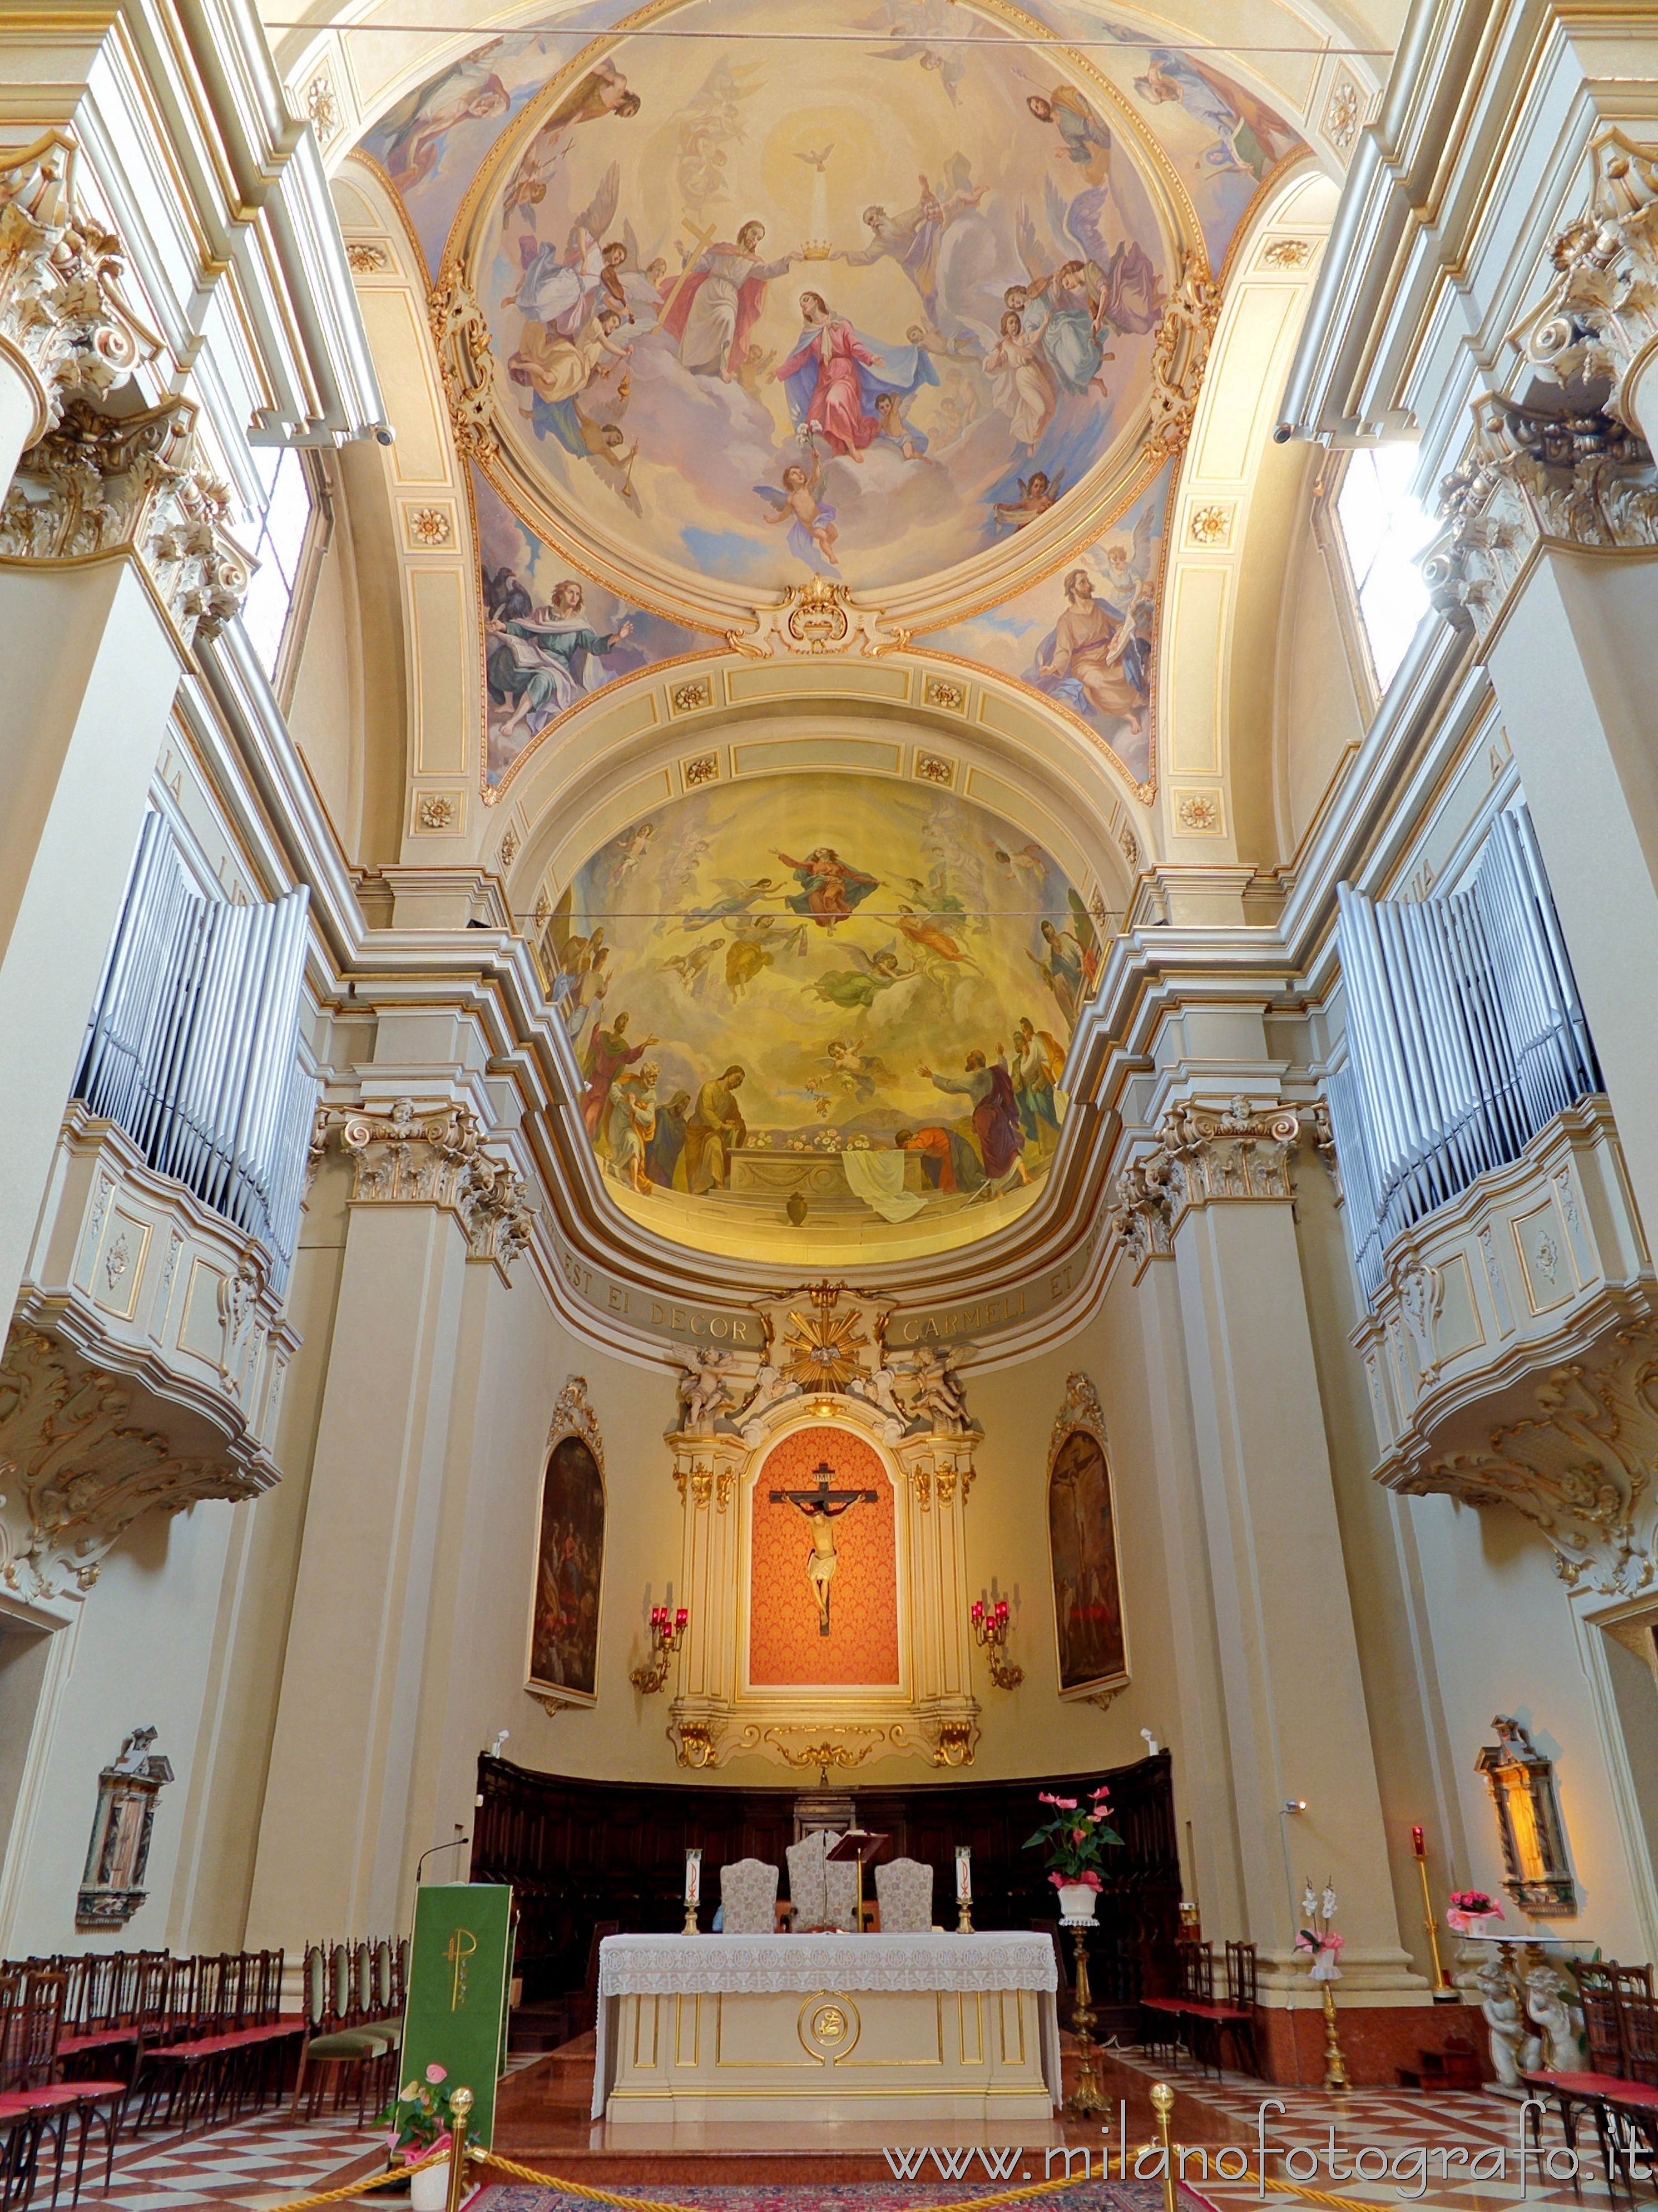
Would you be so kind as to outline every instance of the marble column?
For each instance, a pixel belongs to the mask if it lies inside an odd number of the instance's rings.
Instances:
[[[197,638],[214,634],[240,603],[246,566],[222,529],[229,495],[204,472],[197,456],[194,408],[179,399],[115,422],[70,398],[56,428],[29,448],[0,516],[0,1034],[7,1040],[0,1093],[8,1137],[7,1175],[0,1180],[0,1314],[12,1312],[97,982],[114,925],[180,674]]]
[[[1188,1617],[1180,1642],[1182,1725],[1190,1731],[1184,1761],[1206,1823],[1212,1936],[1244,1934],[1260,1948],[1266,2002],[1307,2002],[1306,1975],[1293,1950],[1303,1881],[1333,1881],[1345,1943],[1340,1997],[1348,2005],[1416,2003],[1423,1995],[1399,1936],[1367,1711],[1293,1215],[1288,1158],[1300,1132],[1294,1112],[1236,1099],[1227,1107],[1182,1103],[1168,1113],[1132,1195],[1172,1263],[1154,1251],[1144,1261],[1139,1308],[1149,1352],[1157,1352],[1166,1391],[1160,1451],[1167,1554]],[[1183,1370],[1187,1408],[1174,1401],[1174,1381]]]

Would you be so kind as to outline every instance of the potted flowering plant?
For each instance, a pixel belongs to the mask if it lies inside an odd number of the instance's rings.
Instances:
[[[1311,1958],[1309,1978],[1317,1984],[1340,1980],[1339,1954],[1345,1947],[1345,1938],[1333,1926],[1337,1906],[1336,1894],[1327,1881],[1320,1898],[1308,1879],[1303,1885],[1303,1913],[1308,1923],[1297,1933],[1294,1948]]]
[[[426,2067],[423,2081],[410,2081],[380,2115],[380,2124],[386,2128],[390,2165],[415,2167],[435,2154],[447,2154],[452,2142],[452,2094],[447,2087],[447,2069],[435,2061]],[[440,2162],[410,2175],[411,2212],[443,2212],[448,2195],[448,2165]]]
[[[1488,1933],[1490,1922],[1504,1919],[1502,1909],[1486,1893],[1472,1888],[1451,1893],[1446,1918],[1448,1925],[1461,1935],[1478,1937]]]
[[[1038,1801],[1055,1808],[1054,1815],[1029,1838],[1023,1848],[1042,1847],[1048,1855],[1048,1879],[1058,1892],[1062,1917],[1068,1921],[1093,1921],[1098,1893],[1101,1888],[1104,1845],[1121,1843],[1121,1838],[1108,1824],[1108,1788],[1102,1786],[1091,1793],[1087,1803],[1042,1791]]]

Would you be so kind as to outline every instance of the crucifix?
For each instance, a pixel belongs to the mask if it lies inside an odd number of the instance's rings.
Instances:
[[[872,1489],[837,1490],[831,1487],[835,1471],[824,1461],[814,1471],[817,1478],[816,1489],[806,1491],[771,1491],[770,1503],[790,1503],[805,1515],[811,1531],[811,1548],[806,1558],[806,1573],[819,1609],[819,1634],[827,1638],[830,1632],[830,1583],[839,1559],[834,1540],[834,1521],[859,1503],[878,1504],[879,1492]]]

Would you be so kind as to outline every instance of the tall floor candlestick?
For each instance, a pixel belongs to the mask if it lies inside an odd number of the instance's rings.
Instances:
[[[1075,1992],[1072,2024],[1078,2046],[1078,2069],[1075,2087],[1065,2109],[1074,2117],[1084,2118],[1108,2108],[1108,2101],[1099,2087],[1095,2069],[1095,2059],[1090,2040],[1094,2022],[1087,1958],[1085,1926],[1075,1925],[1072,1929],[1076,1959]]]
[[[1413,1851],[1418,1868],[1424,1899],[1425,1930],[1430,1945],[1436,1993],[1454,1989],[1450,1975],[1442,1963],[1437,1940],[1437,1926],[1433,1907],[1427,1869],[1427,1857],[1423,1827],[1418,1825],[1412,1829]]]

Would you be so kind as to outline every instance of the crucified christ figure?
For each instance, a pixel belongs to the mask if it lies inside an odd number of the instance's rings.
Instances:
[[[859,1503],[878,1504],[879,1493],[874,1490],[833,1490],[834,1469],[825,1462],[816,1469],[817,1486],[811,1491],[770,1492],[770,1503],[790,1503],[805,1515],[811,1532],[811,1548],[806,1559],[806,1573],[819,1609],[819,1634],[827,1638],[830,1632],[830,1585],[838,1561],[834,1530],[835,1520]]]

